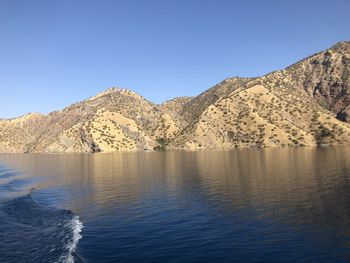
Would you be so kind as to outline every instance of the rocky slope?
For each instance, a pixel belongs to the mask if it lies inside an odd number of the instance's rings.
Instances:
[[[179,97],[159,105],[153,104],[134,92],[118,88],[112,88],[86,100],[72,105],[62,110],[43,115],[34,113],[8,120],[0,119],[0,152],[90,152],[127,151],[157,149],[230,149],[236,147],[268,147],[333,145],[350,143],[350,99],[349,95],[350,91],[350,42],[340,42],[329,49],[309,57],[283,70],[274,72],[258,78],[233,78],[227,79],[196,97]]]
[[[341,120],[349,122],[350,104],[350,42],[340,42],[329,49],[309,57],[287,68],[286,73],[293,81],[294,85],[303,89],[311,96],[315,98],[317,102],[321,105],[337,114],[337,117]]]
[[[85,101],[74,104],[60,111],[53,112],[45,116],[30,115],[10,120],[0,121],[0,152],[88,152],[111,151],[121,151],[151,149],[157,146],[156,137],[170,136],[177,128],[172,116],[163,111],[157,106],[132,91],[116,88],[112,88]],[[159,121],[164,119],[164,125]]]

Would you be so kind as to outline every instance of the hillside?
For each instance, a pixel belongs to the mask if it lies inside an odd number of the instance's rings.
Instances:
[[[13,119],[0,119],[0,152],[94,152],[129,151],[159,149],[230,149],[236,147],[269,147],[335,145],[350,143],[350,97],[350,42],[340,42],[329,49],[311,56],[283,70],[274,72],[258,78],[230,78],[225,80],[196,97],[180,97],[157,105],[129,90],[117,88],[111,88],[88,99],[47,115],[33,113]]]
[[[337,117],[342,120],[349,122],[350,104],[350,42],[340,42],[329,49],[309,57],[287,68],[285,71],[291,80],[293,80],[294,85],[305,90],[310,96],[314,97],[319,104],[337,114]]]
[[[132,91],[116,88],[112,88],[89,99],[72,105],[60,111],[53,112],[45,116],[39,116],[21,117],[16,119],[0,121],[0,131],[1,135],[0,152],[81,152],[120,151],[152,149],[159,144],[155,140],[155,134],[163,138],[165,134],[172,134],[168,130],[173,127],[167,128],[175,123],[170,115],[161,110],[155,105]],[[163,127],[158,120],[162,119],[165,119]]]
[[[333,145],[349,143],[349,124],[345,123],[349,121],[348,115],[350,106],[350,74],[350,42],[340,42],[329,49],[311,56],[283,70],[274,72],[259,78],[250,79],[238,78],[232,78],[226,80],[203,93],[185,105],[182,113],[188,124],[187,126],[172,143],[173,147],[192,149],[222,148],[227,149],[234,147],[257,147]]]

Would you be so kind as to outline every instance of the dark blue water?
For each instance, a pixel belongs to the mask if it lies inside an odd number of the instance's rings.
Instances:
[[[168,152],[50,155],[0,155],[0,195],[2,199],[0,206],[0,262],[214,262],[350,262],[350,158],[350,148],[337,147],[324,149],[303,148],[291,149],[250,150],[194,152]]]
[[[4,168],[0,166],[0,208],[0,262],[66,262],[81,262],[78,256],[75,254],[76,246],[80,238],[80,234],[82,226],[78,216],[74,215],[71,211],[42,206],[34,201],[32,197],[33,188],[29,190],[29,186],[33,183],[30,179],[23,179],[20,174]]]

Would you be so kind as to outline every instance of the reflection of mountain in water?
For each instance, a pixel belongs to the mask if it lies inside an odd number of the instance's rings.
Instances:
[[[334,148],[252,149],[229,151],[183,152],[166,152],[54,155],[2,155],[0,160],[10,166],[26,172],[30,178],[46,176],[47,180],[36,183],[38,197],[45,196],[41,202],[75,211],[84,218],[84,239],[79,243],[83,256],[89,259],[103,259],[109,262],[129,258],[135,260],[147,259],[151,262],[162,255],[178,255],[177,248],[185,259],[201,260],[204,256],[213,260],[221,256],[214,251],[223,251],[223,255],[231,257],[233,253],[239,258],[246,260],[247,255],[255,254],[250,260],[271,260],[269,253],[279,253],[281,258],[287,256],[296,261],[309,257],[325,262],[342,262],[339,255],[349,255],[350,222],[349,185],[350,172],[349,147]],[[104,250],[103,256],[93,251]],[[56,196],[52,200],[48,196]]]
[[[70,201],[78,209],[89,204],[96,204],[107,207],[136,201],[149,192],[164,191],[173,195],[190,194],[194,192],[201,193],[203,197],[214,200],[218,204],[225,208],[238,209],[244,207],[256,207],[268,214],[274,214],[291,212],[302,214],[299,223],[317,222],[321,223],[325,221],[329,222],[328,217],[333,217],[332,224],[341,225],[348,224],[350,209],[345,202],[349,196],[350,161],[345,157],[350,155],[350,148],[341,147],[324,149],[314,149],[310,148],[288,149],[246,150],[228,151],[143,153],[117,153],[88,155],[84,154],[62,155],[30,155],[2,156],[1,160],[9,165],[18,169],[22,169],[35,176],[46,175],[50,177],[50,181],[42,183],[42,187],[46,187],[51,184],[58,188],[62,185],[67,185],[63,192],[75,195],[75,199]],[[74,193],[78,188],[79,194]]]

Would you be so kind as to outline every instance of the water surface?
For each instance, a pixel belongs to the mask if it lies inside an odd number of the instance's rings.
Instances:
[[[182,152],[160,152],[45,155],[47,154],[0,155],[0,226],[0,262],[69,262],[73,261],[98,262],[350,262],[350,147],[333,147],[321,149],[307,148],[283,149],[251,149],[228,151]],[[82,237],[79,242],[79,232],[82,228]],[[48,249],[51,254],[43,258]],[[47,242],[43,243],[43,232]]]

